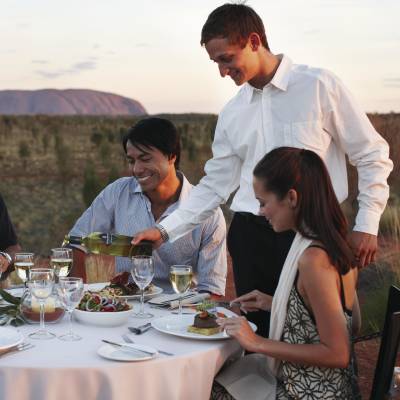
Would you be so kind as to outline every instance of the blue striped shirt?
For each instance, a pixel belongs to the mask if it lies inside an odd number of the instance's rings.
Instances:
[[[191,265],[194,273],[194,281],[197,285],[198,290],[206,290],[216,294],[224,295],[227,269],[226,248],[226,226],[222,211],[218,208],[205,222],[199,225],[192,231],[172,243],[166,242],[153,252],[155,275],[154,283],[165,288],[170,287],[169,280],[169,267],[176,264]],[[156,222],[151,211],[151,203],[149,199],[142,191],[136,179],[132,177],[125,177],[117,180],[109,185],[98,195],[90,206],[77,221],[71,231],[69,235],[86,236],[92,232],[107,232],[133,236],[135,233],[154,226]],[[173,212],[188,196],[193,187],[183,175],[183,180],[181,192],[178,201],[170,205],[157,222],[159,222]],[[116,257],[116,272],[130,271],[131,265],[129,258]]]

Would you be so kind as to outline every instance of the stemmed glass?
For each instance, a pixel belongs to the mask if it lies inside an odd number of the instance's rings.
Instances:
[[[192,279],[192,267],[187,265],[174,265],[170,267],[170,281],[175,292],[180,295],[179,298],[179,315],[182,316],[182,303],[181,305],[182,295],[187,292],[191,285]]]
[[[37,331],[30,334],[29,333],[29,337],[36,339],[51,339],[56,336],[52,333],[48,332],[45,327],[44,316],[45,302],[47,298],[51,295],[53,289],[54,283],[54,273],[53,269],[47,268],[38,268],[36,269],[31,269],[29,273],[29,279],[27,283],[29,289],[30,289],[32,296],[38,300],[40,307],[40,329]]]
[[[51,251],[51,256],[50,261],[51,265],[54,269],[55,276],[58,278],[69,276],[68,275],[72,267],[73,260],[72,249],[68,248],[52,248]]]
[[[14,267],[17,274],[24,284],[25,289],[27,286],[27,282],[29,279],[29,273],[30,269],[34,266],[34,253],[30,253],[24,252],[22,253],[16,253],[14,259]]]
[[[139,313],[132,314],[135,318],[149,318],[153,317],[153,314],[147,313],[144,312],[144,290],[151,282],[154,276],[154,265],[152,256],[133,256],[132,259],[132,263],[131,274],[135,282],[140,290],[140,309]]]
[[[83,295],[84,291],[84,287],[82,278],[74,277],[59,277],[59,283],[57,289],[59,297],[64,307],[69,315],[69,330],[67,333],[60,336],[58,338],[65,341],[77,341],[83,338],[76,334],[72,330],[72,315],[73,311],[80,301]]]

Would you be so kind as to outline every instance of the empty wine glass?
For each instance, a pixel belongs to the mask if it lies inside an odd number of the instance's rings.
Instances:
[[[54,273],[53,269],[47,268],[38,268],[36,269],[31,269],[29,273],[29,279],[27,283],[33,297],[36,298],[39,303],[40,307],[40,329],[37,331],[30,334],[29,333],[29,337],[36,339],[51,339],[56,336],[52,333],[48,332],[45,327],[44,316],[45,302],[47,298],[51,295],[54,285]]]
[[[192,272],[192,267],[187,265],[174,265],[170,267],[170,281],[175,292],[180,295],[179,298],[179,315],[182,315],[182,303],[181,305],[182,295],[187,292],[191,285],[193,273]]]
[[[141,296],[140,297],[140,309],[139,313],[132,314],[134,317],[141,318],[149,318],[153,317],[153,314],[147,313],[144,312],[144,290],[151,282],[154,276],[154,267],[153,260],[152,256],[133,256],[132,259],[132,265],[131,272],[133,279],[139,288]]]
[[[54,269],[55,276],[58,278],[69,276],[68,275],[72,267],[73,260],[72,249],[68,248],[52,248],[51,251],[51,256],[50,261],[51,265]]]
[[[72,315],[73,311],[80,301],[83,295],[84,291],[84,287],[82,278],[74,277],[59,277],[59,283],[57,289],[59,297],[64,307],[69,315],[69,330],[67,333],[60,336],[58,338],[65,341],[77,341],[83,338],[72,331]]]
[[[25,252],[21,252],[19,253],[15,253],[14,260],[14,267],[18,277],[21,279],[24,284],[24,285],[26,289],[27,283],[29,279],[29,273],[30,269],[34,266],[34,253]]]

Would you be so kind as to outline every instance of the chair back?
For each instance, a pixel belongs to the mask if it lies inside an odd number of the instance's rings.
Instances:
[[[393,373],[397,355],[400,339],[400,291],[396,286],[391,286],[390,288],[383,331],[382,332],[380,349],[375,371],[374,379],[371,392],[370,400],[381,400],[389,398]]]

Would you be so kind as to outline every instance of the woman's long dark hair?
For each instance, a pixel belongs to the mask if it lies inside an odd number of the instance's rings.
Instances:
[[[324,163],[317,154],[309,150],[287,147],[281,147],[273,150],[267,154],[259,161],[254,170],[253,175],[262,181],[266,190],[275,193],[281,201],[290,189],[294,189],[298,195],[297,213],[295,224],[296,230],[300,232],[303,236],[313,240],[319,240],[325,247],[332,263],[341,275],[347,273],[353,264],[353,254],[346,238],[348,231],[347,221],[341,209],[333,189],[329,174]]]

